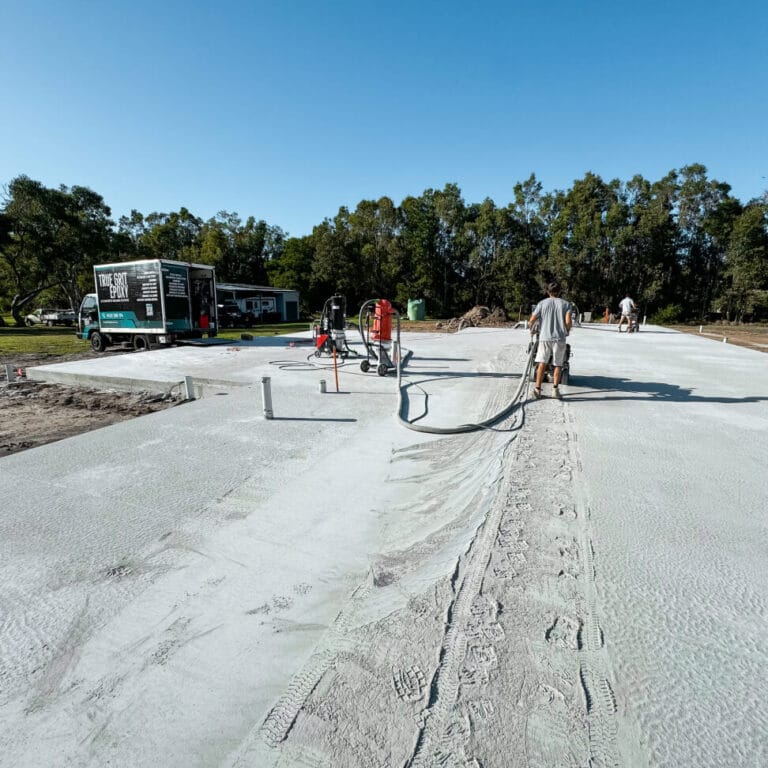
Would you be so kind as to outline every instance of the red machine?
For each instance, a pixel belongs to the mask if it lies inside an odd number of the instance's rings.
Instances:
[[[359,318],[359,328],[366,351],[366,358],[360,363],[361,371],[366,372],[371,369],[371,361],[375,362],[377,373],[383,376],[396,367],[390,354],[392,346],[393,317],[396,322],[397,345],[399,350],[400,316],[387,299],[367,300],[361,307]]]
[[[375,305],[375,309],[372,338],[376,341],[391,342],[392,322],[393,307],[389,301],[385,299],[379,299]]]

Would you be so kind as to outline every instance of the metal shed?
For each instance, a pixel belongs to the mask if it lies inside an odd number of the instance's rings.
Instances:
[[[252,313],[257,319],[265,322],[280,321],[297,321],[299,317],[299,292],[295,290],[236,283],[217,283],[216,289],[219,301],[230,299],[236,301],[241,311]]]

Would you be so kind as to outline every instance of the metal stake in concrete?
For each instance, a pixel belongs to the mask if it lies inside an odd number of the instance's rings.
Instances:
[[[324,380],[320,380],[319,385],[319,391],[322,393],[326,393],[326,381]]]
[[[263,407],[263,412],[265,419],[272,419],[273,417],[270,377],[265,376],[261,378]]]
[[[184,394],[185,400],[194,400],[195,396],[193,378],[190,376],[185,376],[184,383]]]
[[[11,383],[15,381],[16,377],[15,370],[11,364],[5,364],[5,368],[6,376],[7,383]]]

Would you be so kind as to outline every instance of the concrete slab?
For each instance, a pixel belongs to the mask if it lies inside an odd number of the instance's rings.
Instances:
[[[572,383],[563,399],[529,402],[504,423],[466,436],[418,435],[399,426],[395,378],[364,374],[352,360],[340,368],[338,394],[331,366],[280,340],[251,346],[138,353],[66,368],[69,374],[169,386],[186,375],[220,383],[195,402],[1,459],[0,576],[0,765],[307,766],[479,764],[593,764],[718,766],[768,763],[768,704],[758,683],[766,674],[768,525],[763,509],[768,493],[768,361],[762,353],[649,327],[639,334],[616,334],[598,324],[573,331]],[[524,330],[467,329],[458,335],[403,335],[414,355],[407,368],[408,417],[437,427],[479,421],[506,405],[520,380],[528,337]],[[258,381],[271,375],[275,420],[263,419]]]

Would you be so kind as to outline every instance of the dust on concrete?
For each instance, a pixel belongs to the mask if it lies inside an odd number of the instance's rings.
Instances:
[[[0,370],[0,457],[12,454],[174,406],[182,401],[179,394],[131,393],[50,384],[26,380],[24,373],[28,367],[96,357],[96,353],[87,352],[73,355],[31,354],[15,354],[13,360],[15,381],[6,381],[4,364]]]

